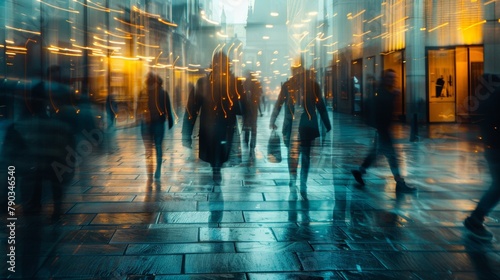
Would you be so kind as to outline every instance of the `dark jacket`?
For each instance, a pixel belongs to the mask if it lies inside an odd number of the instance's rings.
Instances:
[[[500,149],[500,77],[488,74],[484,74],[483,78],[490,87],[483,87],[479,95],[476,95],[479,101],[478,112],[480,116],[479,124],[481,131],[481,133],[486,149]],[[493,88],[496,84],[497,88]]]
[[[331,125],[325,103],[323,99],[320,86],[313,78],[309,70],[305,76],[305,82],[301,82],[296,76],[292,77],[289,81],[285,82],[282,86],[271,117],[270,123],[274,124],[283,106],[285,107],[283,127],[282,130],[285,145],[288,145],[291,137],[293,117],[295,108],[294,109],[293,96],[295,91],[302,86],[304,94],[304,107],[306,112],[302,116],[299,125],[299,136],[302,141],[311,141],[320,136],[317,113],[318,112],[327,130],[331,130]]]
[[[393,122],[394,117],[395,103],[395,99],[399,92],[396,90],[391,91],[383,87],[379,87],[373,97],[373,110],[374,112],[372,116],[374,118],[373,123],[375,128],[380,131],[387,131],[390,127]]]
[[[240,100],[243,90],[241,82],[236,80],[234,76],[227,77],[228,85],[222,85],[217,81],[212,81],[212,75],[198,79],[196,86],[190,92],[183,123],[182,133],[184,146],[191,147],[191,138],[197,118],[200,116],[199,141],[199,158],[215,167],[219,167],[228,160],[235,135],[236,123],[236,115],[241,115],[241,109]]]
[[[172,128],[173,124],[173,120],[171,104],[168,92],[165,92],[160,84],[150,84],[145,89],[140,92],[137,111],[140,119],[146,124],[159,122],[163,123],[168,119],[168,129]]]
[[[260,83],[256,81],[252,81],[247,78],[243,85],[244,89],[243,95],[241,97],[243,109],[243,127],[248,128],[255,126],[257,121],[258,115],[260,108],[260,102],[262,94],[262,87]]]

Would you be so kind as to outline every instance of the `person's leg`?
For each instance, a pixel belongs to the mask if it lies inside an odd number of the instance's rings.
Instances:
[[[396,182],[401,181],[402,179],[400,172],[399,164],[395,148],[394,149],[392,137],[388,131],[383,131],[379,133],[379,143],[380,151],[387,159],[392,173]]]
[[[290,178],[289,186],[294,186],[296,185],[297,175],[297,171],[299,155],[299,141],[296,139],[291,138],[290,141],[288,151],[288,166]]]
[[[250,150],[249,154],[250,158],[254,158],[255,156],[256,139],[257,131],[257,127],[256,123],[254,123],[251,128],[250,148]]]
[[[362,177],[364,173],[365,174],[366,174],[366,170],[376,161],[379,142],[378,137],[379,139],[378,133],[377,131],[374,138],[374,142],[368,153],[365,157],[359,169],[351,170],[351,172],[353,175],[355,179],[360,185],[364,185],[365,183]]]
[[[251,149],[255,149],[256,145],[257,126],[256,122],[255,124],[252,125],[251,130],[250,147]]]
[[[309,143],[305,143],[300,147],[301,151],[301,174],[300,178],[301,182],[301,186],[306,186],[310,167],[310,156],[311,150],[310,141]]]
[[[217,165],[212,165],[213,179],[213,180],[216,184],[220,184],[222,182],[221,167]]]
[[[155,123],[153,128],[154,130],[153,134],[156,152],[156,166],[155,177],[156,179],[160,178],[161,174],[162,158],[163,153],[162,152],[163,146],[162,148],[163,138],[164,140],[165,124],[162,122],[158,122],[160,123]]]
[[[415,192],[417,189],[414,187],[408,186],[405,181],[401,175],[399,166],[399,162],[397,154],[393,144],[393,140],[391,135],[389,131],[385,131],[379,134],[379,138],[380,144],[379,142],[380,151],[387,159],[392,173],[396,182],[396,192],[404,192],[408,193]]]
[[[141,134],[144,146],[145,155],[145,159],[147,174],[148,177],[151,177],[153,173],[153,169],[154,169],[152,161],[153,151],[153,138],[151,130],[151,125],[149,124],[142,123],[141,126]]]
[[[310,165],[311,141],[306,142],[308,143],[302,143],[301,148],[300,146],[301,152],[301,161],[300,182],[300,192],[304,200],[308,200],[307,191],[307,181],[309,173]]]
[[[487,149],[485,152],[485,158],[487,162],[492,180],[490,187],[482,197],[472,215],[482,221],[497,204],[500,200],[500,150]]]
[[[59,218],[62,213],[62,208],[63,188],[63,183],[57,180],[52,180],[51,185],[52,183],[53,203],[53,209],[52,218],[57,219]]]
[[[250,146],[249,145],[250,139],[250,128],[247,124],[246,126],[247,121],[245,119],[243,128],[244,134],[244,142],[246,147]]]
[[[25,204],[23,207],[23,212],[29,214],[35,214],[40,212],[42,207],[41,202],[43,186],[43,176],[38,169],[34,169],[31,176],[26,176],[21,178],[21,182],[22,186],[21,190],[27,194],[27,199]]]

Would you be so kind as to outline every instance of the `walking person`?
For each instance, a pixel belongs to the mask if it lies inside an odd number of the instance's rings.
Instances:
[[[320,136],[318,121],[318,113],[326,128],[327,133],[331,130],[331,125],[320,87],[313,77],[314,73],[311,71],[306,71],[301,64],[300,66],[291,68],[293,76],[286,82],[282,86],[273,110],[270,121],[270,129],[277,129],[275,122],[283,106],[284,108],[284,120],[282,130],[284,143],[288,150],[288,166],[290,179],[289,184],[290,187],[295,187],[297,178],[299,157],[301,158],[300,186],[303,194],[306,192],[310,163],[311,146],[314,139]]]
[[[215,52],[213,57],[211,66],[212,70],[208,76],[198,79],[196,85],[191,91],[189,95],[183,122],[182,134],[183,146],[191,148],[192,142],[192,136],[196,121],[199,116],[199,158],[204,161],[210,163],[213,175],[213,179],[216,184],[220,184],[222,180],[221,169],[224,163],[228,161],[230,157],[233,144],[240,144],[236,115],[241,113],[240,100],[243,90],[242,83],[236,79],[230,68],[228,56],[221,50]]]
[[[243,111],[245,112],[243,115],[243,120],[244,140],[245,144],[250,150],[250,158],[254,158],[255,154],[256,139],[257,131],[257,120],[259,112],[262,116],[260,104],[262,93],[262,87],[260,83],[257,79],[253,77],[251,72],[249,70],[246,75],[246,78],[243,84],[244,91],[243,92],[242,99]]]
[[[378,152],[382,153],[387,159],[392,173],[396,182],[396,192],[400,192],[407,193],[416,191],[416,188],[408,186],[401,175],[399,165],[397,154],[393,144],[393,137],[391,131],[393,120],[395,101],[396,96],[400,94],[396,87],[396,72],[392,69],[383,70],[382,76],[377,91],[373,97],[372,106],[373,123],[377,131],[376,137],[374,145],[364,160],[359,169],[351,171],[355,179],[360,185],[364,185],[363,175],[366,174],[366,170],[376,161]]]
[[[168,127],[170,130],[173,126],[173,121],[172,110],[169,95],[163,88],[163,80],[156,74],[151,72],[147,74],[145,88],[141,91],[139,95],[137,112],[140,120],[140,125],[141,133],[145,149],[146,165],[148,179],[151,179],[154,170],[153,157],[153,149],[156,153],[156,168],[154,174],[154,178],[158,180],[161,176],[162,156],[162,147],[165,131],[165,122],[168,121]]]
[[[489,188],[483,195],[475,208],[470,215],[464,220],[464,225],[469,235],[477,238],[481,240],[490,241],[493,239],[493,233],[486,228],[483,223],[485,218],[500,201],[500,113],[498,109],[500,108],[500,88],[497,87],[494,91],[482,94],[485,98],[480,103],[479,108],[479,112],[483,119],[479,123],[484,143],[484,154],[489,170],[491,177],[491,184]],[[500,78],[496,76],[483,75],[486,81],[490,81],[496,79],[495,83],[500,84]]]
[[[22,201],[22,210],[24,215],[39,215],[42,211],[43,184],[50,183],[53,201],[52,219],[57,220],[62,213],[62,201],[65,187],[69,184],[74,176],[80,158],[76,156],[70,158],[71,153],[76,149],[75,135],[70,125],[49,110],[52,100],[50,96],[58,97],[62,95],[70,94],[69,87],[51,78],[59,71],[60,67],[55,65],[48,68],[47,79],[37,84],[31,89],[31,94],[25,98],[25,107],[19,119],[8,127],[5,136],[1,157],[15,168],[15,171],[19,178]]]

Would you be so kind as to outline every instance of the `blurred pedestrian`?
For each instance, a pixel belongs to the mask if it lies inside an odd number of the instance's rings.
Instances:
[[[365,183],[362,177],[366,171],[377,159],[378,152],[381,152],[387,158],[392,173],[396,182],[396,192],[413,192],[417,189],[407,185],[400,173],[398,158],[393,142],[393,138],[391,128],[393,123],[395,100],[400,93],[396,86],[396,72],[392,69],[388,69],[383,71],[377,91],[373,97],[371,114],[374,118],[373,123],[377,131],[374,145],[364,160],[359,169],[351,171],[355,179],[360,185],[364,185]]]
[[[489,81],[491,87],[487,87],[483,88],[482,96],[478,109],[482,119],[479,123],[484,144],[484,155],[488,165],[491,178],[491,184],[489,188],[483,195],[471,215],[465,219],[464,226],[470,235],[481,240],[491,241],[493,238],[493,233],[486,228],[483,223],[485,218],[500,201],[500,110],[499,112],[500,104],[500,77],[486,74],[483,77],[484,81]],[[496,90],[493,86],[493,83],[497,85]],[[490,89],[492,91],[485,92]]]
[[[217,51],[213,57],[211,66],[212,70],[208,76],[198,79],[196,85],[190,92],[183,123],[182,136],[184,146],[191,148],[192,142],[192,135],[196,121],[200,115],[199,130],[199,158],[204,161],[211,164],[214,182],[218,184],[222,181],[221,169],[224,163],[229,160],[233,144],[239,144],[240,141],[237,129],[236,115],[241,113],[240,100],[243,90],[242,83],[235,77],[230,68],[228,56],[222,51]]]
[[[64,187],[69,184],[81,159],[76,146],[74,133],[69,124],[51,115],[50,109],[54,101],[50,99],[50,94],[57,95],[66,94],[62,85],[53,85],[51,80],[47,79],[35,85],[25,100],[26,107],[19,120],[10,125],[7,130],[2,151],[2,157],[7,163],[15,168],[15,173],[19,183],[23,205],[22,210],[24,214],[37,214],[42,211],[42,203],[43,185],[47,183],[51,184],[53,201],[53,210],[52,217],[57,219],[62,213],[62,202]],[[51,66],[48,71],[49,78],[54,70],[59,70],[59,66]],[[56,92],[57,88],[61,91]]]
[[[116,98],[116,93],[112,91],[108,93],[106,100],[106,105],[107,123],[108,121],[107,126],[108,130],[113,129],[115,128],[118,109],[118,106]]]
[[[308,174],[309,174],[311,146],[313,140],[320,136],[317,113],[319,113],[328,133],[331,129],[331,125],[320,87],[313,76],[314,72],[305,70],[302,65],[292,68],[292,77],[282,85],[278,98],[274,106],[270,121],[270,129],[277,129],[275,122],[283,106],[285,106],[284,113],[284,119],[282,131],[285,145],[288,149],[288,166],[290,177],[289,185],[293,188],[296,184],[299,157],[301,156],[301,167],[300,178],[301,192],[306,192]]]
[[[141,91],[139,95],[137,112],[140,123],[140,128],[145,150],[146,164],[148,179],[151,179],[154,170],[154,178],[158,180],[161,176],[162,156],[162,147],[165,131],[165,122],[168,121],[168,127],[170,130],[173,126],[173,118],[171,105],[169,95],[163,88],[163,80],[156,74],[151,72],[146,75],[145,88]],[[156,170],[153,161],[153,149],[156,153]]]
[[[245,80],[243,86],[244,90],[242,95],[243,115],[243,122],[244,140],[245,144],[250,150],[250,158],[253,158],[255,156],[255,152],[257,129],[257,120],[259,113],[262,117],[262,114],[260,104],[262,93],[262,87],[259,81],[254,77],[250,71],[247,71]]]

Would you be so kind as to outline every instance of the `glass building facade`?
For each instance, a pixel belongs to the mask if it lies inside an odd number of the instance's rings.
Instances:
[[[230,51],[233,70],[239,77],[247,70],[256,71],[271,99],[290,75],[290,67],[298,63],[315,70],[329,104],[336,111],[349,114],[359,114],[363,112],[365,98],[382,69],[396,69],[402,94],[397,103],[397,117],[405,122],[417,118],[420,123],[468,121],[474,113],[470,105],[483,73],[500,74],[496,56],[500,42],[500,5],[495,1],[481,0],[407,1],[396,0],[272,1],[249,1],[246,23],[234,23],[227,21],[224,6],[231,5],[231,1],[171,0],[92,0],[61,1],[57,0],[7,0],[0,3],[0,74],[3,80],[0,101],[2,118],[16,118],[17,106],[22,106],[22,99],[33,82],[45,78],[45,69],[52,64],[60,65],[71,86],[76,109],[79,100],[88,98],[98,109],[111,94],[119,103],[117,115],[120,124],[127,124],[134,119],[134,102],[147,72],[154,71],[164,78],[166,88],[172,97],[177,117],[182,113],[187,100],[189,85],[206,72],[214,49],[225,45]]]

